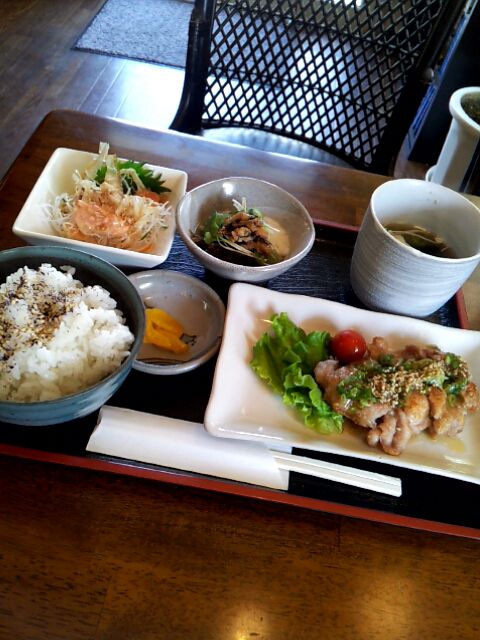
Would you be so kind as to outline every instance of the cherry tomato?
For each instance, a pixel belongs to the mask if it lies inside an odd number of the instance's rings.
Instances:
[[[365,340],[362,335],[355,331],[351,330],[344,330],[335,335],[332,339],[330,345],[330,349],[335,358],[344,363],[350,363],[362,359],[366,353],[367,345]]]

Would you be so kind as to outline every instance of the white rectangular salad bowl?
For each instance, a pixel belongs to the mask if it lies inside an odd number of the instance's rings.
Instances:
[[[230,289],[222,344],[217,362],[212,390],[205,416],[205,428],[214,436],[245,439],[261,442],[269,448],[282,451],[291,447],[302,448],[360,458],[464,480],[480,484],[480,412],[467,416],[465,430],[456,438],[446,438],[436,442],[425,433],[420,434],[408,444],[404,452],[398,456],[392,456],[366,444],[364,429],[347,426],[342,434],[322,435],[307,427],[293,410],[285,405],[250,368],[254,343],[269,329],[271,314],[286,312],[291,320],[306,331],[325,330],[333,334],[345,329],[353,329],[363,334],[368,343],[375,336],[384,336],[393,349],[409,344],[436,344],[441,350],[453,352],[464,357],[468,364],[475,384],[480,385],[480,332],[446,327],[422,320],[365,310],[322,299],[287,293],[282,293],[243,283],[235,283]]]
[[[178,203],[185,193],[187,184],[187,174],[179,170],[147,164],[145,166],[156,173],[160,173],[165,184],[171,191],[168,195],[172,212],[155,253],[145,253],[100,245],[62,237],[53,229],[44,209],[46,204],[52,203],[55,197],[63,193],[73,193],[74,187],[73,174],[76,170],[82,172],[98,154],[65,148],[57,148],[51,156],[29,195],[15,221],[12,229],[13,233],[28,243],[35,245],[54,245],[67,246],[88,252],[120,267],[151,268],[164,262],[169,254],[175,234],[175,210]],[[128,158],[134,160],[142,160],[140,158]]]

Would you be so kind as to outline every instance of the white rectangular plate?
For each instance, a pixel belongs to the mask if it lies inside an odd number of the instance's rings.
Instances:
[[[274,313],[286,312],[291,320],[308,332],[315,330],[327,330],[332,334],[345,329],[353,329],[362,333],[369,342],[374,336],[384,336],[392,347],[396,348],[406,344],[435,344],[444,351],[450,351],[463,356],[469,364],[474,382],[480,384],[480,332],[445,327],[421,320],[358,309],[334,302],[305,296],[276,292],[249,284],[237,283],[230,287],[224,335],[216,367],[213,386],[205,417],[205,427],[211,434],[222,437],[246,439],[262,442],[270,448],[282,450],[286,447],[297,447],[361,458],[464,480],[480,484],[480,413],[468,416],[463,433],[457,438],[442,438],[435,441],[424,432],[411,441],[400,456],[391,456],[366,444],[364,428],[347,426],[341,435],[323,436],[305,426],[292,409],[285,407],[279,398],[256,375],[249,367],[253,346],[263,333],[269,330],[269,320]]]
[[[175,232],[175,210],[178,203],[185,193],[187,184],[187,174],[182,171],[146,164],[147,167],[162,174],[166,187],[170,188],[169,200],[172,212],[168,224],[154,254],[101,246],[96,244],[61,237],[56,233],[42,209],[45,204],[52,203],[56,196],[66,192],[72,193],[74,188],[73,174],[76,169],[81,172],[98,154],[58,147],[51,156],[29,195],[13,225],[12,232],[30,244],[39,245],[54,245],[67,246],[88,252],[121,267],[150,268],[160,264],[166,260],[172,245]],[[129,158],[134,161],[142,158]]]

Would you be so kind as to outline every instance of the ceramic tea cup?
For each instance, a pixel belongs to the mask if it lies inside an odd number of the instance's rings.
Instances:
[[[441,185],[413,179],[399,179],[384,183],[374,191],[359,231],[352,258],[350,277],[352,287],[357,296],[368,308],[404,315],[423,317],[435,312],[458,291],[480,262],[480,210],[462,195]],[[442,238],[455,257],[451,258],[433,256],[412,247],[393,236],[386,228],[393,224],[417,225]]]

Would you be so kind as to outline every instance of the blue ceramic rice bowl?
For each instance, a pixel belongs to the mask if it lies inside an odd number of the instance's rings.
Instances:
[[[51,400],[29,402],[7,401],[0,401],[0,421],[27,426],[40,426],[57,424],[79,418],[92,413],[106,403],[121,385],[130,371],[143,339],[145,320],[143,304],[135,288],[124,273],[106,261],[85,252],[64,247],[44,246],[16,248],[0,252],[0,284],[4,283],[7,277],[23,267],[36,269],[43,264],[49,264],[58,269],[67,265],[75,268],[74,278],[86,286],[101,285],[116,302],[134,338],[129,350],[129,354],[114,371],[99,381],[80,391]]]

